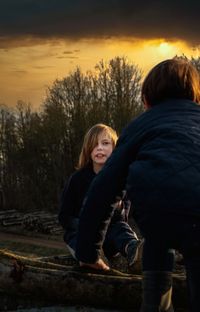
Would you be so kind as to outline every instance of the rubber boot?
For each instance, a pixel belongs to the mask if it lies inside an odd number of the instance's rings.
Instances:
[[[174,312],[174,311],[171,300],[172,294],[172,276],[171,272],[163,271],[146,271],[144,272],[143,273],[143,300],[140,312]]]

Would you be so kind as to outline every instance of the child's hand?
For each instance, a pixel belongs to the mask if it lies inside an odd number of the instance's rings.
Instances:
[[[79,263],[81,267],[82,266],[91,267],[91,268],[99,270],[110,270],[109,266],[108,266],[101,258],[97,260],[97,262],[91,264],[89,263],[85,263],[80,261]]]

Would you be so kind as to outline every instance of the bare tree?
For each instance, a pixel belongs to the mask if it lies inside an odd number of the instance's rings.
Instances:
[[[122,128],[133,118],[137,116],[142,110],[140,94],[141,71],[136,65],[132,64],[125,58],[116,57],[107,63],[102,60],[95,67],[93,71],[84,74],[77,68],[61,80],[57,80],[47,89],[47,93],[40,112],[33,112],[30,105],[20,100],[15,109],[11,110],[2,106],[0,111],[0,193],[6,200],[6,206],[23,209],[32,209],[37,208],[51,210],[57,210],[59,197],[65,180],[75,169],[85,132],[96,123],[105,123],[116,129],[119,134]]]

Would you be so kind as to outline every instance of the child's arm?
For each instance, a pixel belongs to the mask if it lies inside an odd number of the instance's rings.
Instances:
[[[75,188],[73,176],[71,176],[65,185],[65,186],[62,193],[60,204],[60,208],[58,218],[60,223],[65,230],[70,220],[70,216],[73,216],[76,209],[75,194]]]

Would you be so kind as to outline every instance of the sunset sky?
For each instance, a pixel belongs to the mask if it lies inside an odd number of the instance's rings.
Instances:
[[[78,66],[84,71],[93,69],[95,64],[102,59],[108,60],[116,56],[126,56],[132,62],[136,64],[145,72],[158,62],[164,59],[183,54],[196,57],[200,57],[200,24],[199,20],[200,0],[147,1],[121,0],[39,0],[0,0],[0,103],[9,106],[15,106],[18,100],[29,102],[36,108],[40,106],[45,96],[46,89],[57,78],[61,79]]]

